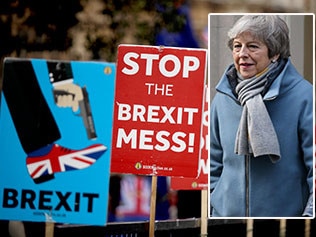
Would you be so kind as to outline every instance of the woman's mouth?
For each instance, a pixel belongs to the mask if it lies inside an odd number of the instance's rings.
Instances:
[[[249,63],[241,63],[238,65],[243,66],[250,66],[254,64]]]
[[[248,63],[240,63],[239,66],[244,69],[248,68],[254,64]]]

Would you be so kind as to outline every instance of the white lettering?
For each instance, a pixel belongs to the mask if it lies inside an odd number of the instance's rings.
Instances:
[[[183,78],[188,78],[189,76],[189,71],[194,71],[198,69],[200,65],[199,59],[195,57],[191,56],[184,56],[183,71]],[[193,63],[191,66],[191,62]]]
[[[154,60],[155,60],[159,59],[159,55],[155,54],[141,54],[141,59],[146,59],[146,71],[145,75],[147,76],[151,76],[152,75],[153,61]]]
[[[193,123],[193,117],[194,113],[197,113],[198,111],[198,109],[196,108],[184,108],[184,112],[188,112],[188,125],[192,125]]]
[[[159,113],[158,112],[160,108],[160,106],[153,106],[149,105],[148,108],[148,122],[159,123],[159,116],[158,118]]]
[[[118,120],[127,121],[131,119],[131,115],[130,111],[131,109],[130,105],[126,104],[119,104],[118,102]]]
[[[166,77],[172,77],[176,76],[179,72],[181,68],[181,64],[179,59],[176,56],[172,55],[165,55],[165,56],[161,58],[159,65],[159,69],[162,74]],[[166,68],[166,64],[168,61],[172,61],[174,65],[174,66],[173,70],[168,71]]]
[[[146,112],[146,108],[142,105],[135,104],[133,107],[133,119],[131,120],[136,121],[138,120],[137,117],[138,119],[139,117],[139,121],[145,122],[146,121],[144,117],[144,115]]]
[[[155,145],[155,149],[159,151],[167,151],[169,149],[170,145],[170,143],[167,138],[170,134],[169,132],[165,131],[160,131],[158,132],[156,137],[158,142],[162,144],[161,145],[159,144]]]
[[[175,109],[175,107],[170,107],[169,109],[165,106],[163,106],[161,107],[163,112],[164,112],[164,116],[161,121],[161,123],[165,123],[167,120],[171,123],[169,124],[175,124],[175,122],[171,114],[172,114]]]
[[[205,160],[206,159],[200,159],[199,162],[199,173],[208,174],[209,172],[210,163],[209,165],[209,159]]]
[[[172,134],[167,131],[160,131],[156,132],[155,130],[141,130],[133,129],[128,132],[125,131],[124,128],[118,128],[118,134],[116,144],[116,148],[123,148],[125,145],[129,149],[151,150],[155,150],[159,151],[164,152],[170,149],[172,151],[178,153],[184,152],[188,146],[194,146],[194,144],[190,144],[189,137],[186,133],[182,132],[175,132]]]
[[[186,134],[182,132],[177,132],[173,134],[172,139],[178,146],[173,145],[171,148],[172,151],[177,152],[182,152],[186,149],[186,145],[185,141],[184,141],[179,138],[185,138],[186,136]]]
[[[150,95],[154,94],[155,95],[159,95],[159,94],[163,96],[165,95],[168,96],[173,96],[172,89],[173,89],[173,85],[171,84],[164,84],[160,85],[155,83],[145,83],[145,87],[146,85],[148,89],[147,92],[147,94]]]
[[[125,67],[123,68],[122,72],[127,75],[134,75],[138,72],[139,68],[139,66],[137,62],[131,60],[131,58],[135,58],[136,59],[140,56],[136,53],[130,52],[125,54],[123,59],[124,63],[131,67],[130,69],[129,69]]]
[[[140,132],[139,147],[140,149],[147,150],[153,150],[153,146],[152,144],[148,144],[148,143],[152,143],[152,137],[154,133],[154,131],[150,130],[141,130]]]
[[[125,144],[127,144],[131,142],[131,147],[132,149],[136,149],[137,147],[137,131],[136,129],[132,129],[128,135],[126,134],[124,129],[123,128],[119,128],[118,131],[118,135],[117,140],[116,147],[121,148],[122,148],[122,142],[123,140]]]
[[[153,68],[156,67],[158,68],[160,73],[165,77],[169,78],[174,77],[181,73],[183,78],[188,78],[190,73],[199,69],[200,65],[199,58],[192,56],[183,56],[183,58],[179,58],[178,56],[171,54],[164,55],[161,59],[159,54],[151,54],[145,53],[139,54],[135,52],[127,52],[123,57],[123,61],[126,65],[122,70],[123,73],[127,75],[134,75],[139,72],[140,64],[140,60],[145,60],[145,69],[146,67],[145,74],[147,76],[153,76]],[[171,70],[170,63],[174,64]],[[169,65],[167,68],[167,64]],[[157,61],[157,63],[154,62]]]
[[[189,125],[193,125],[195,116],[198,112],[198,108],[169,107],[165,106],[151,105],[146,106],[138,104],[129,105],[127,104],[118,103],[118,120],[125,121],[131,120],[136,122],[139,121],[141,122],[160,123],[181,124],[185,123]]]

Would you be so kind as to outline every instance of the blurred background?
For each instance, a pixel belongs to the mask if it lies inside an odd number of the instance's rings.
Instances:
[[[0,59],[5,56],[50,58],[59,59],[116,61],[116,48],[120,43],[153,45],[163,43],[176,46],[207,47],[207,37],[205,33],[207,25],[207,15],[211,12],[316,12],[315,0],[159,0],[66,0],[0,0]]]

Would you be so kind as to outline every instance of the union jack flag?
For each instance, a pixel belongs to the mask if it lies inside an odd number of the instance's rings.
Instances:
[[[90,166],[95,163],[98,158],[105,152],[107,148],[103,145],[97,144],[93,145],[81,150],[73,150],[62,147],[54,143],[53,149],[46,155],[34,157],[28,157],[26,160],[28,172],[33,179],[36,179],[46,175],[53,174],[59,172],[63,172],[71,170],[77,170],[86,168]]]

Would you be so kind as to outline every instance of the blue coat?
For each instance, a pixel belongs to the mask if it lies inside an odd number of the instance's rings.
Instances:
[[[291,217],[302,216],[309,196],[313,194],[313,86],[297,72],[289,59],[283,70],[273,82],[268,91],[264,96],[264,101],[277,134],[281,151],[281,159],[276,163],[272,163],[269,157],[261,157],[239,156],[234,153],[234,143],[242,111],[242,107],[234,96],[225,72],[216,88],[217,92],[212,102],[210,116],[210,138],[211,142],[210,153],[210,180],[212,216],[217,217]]]

